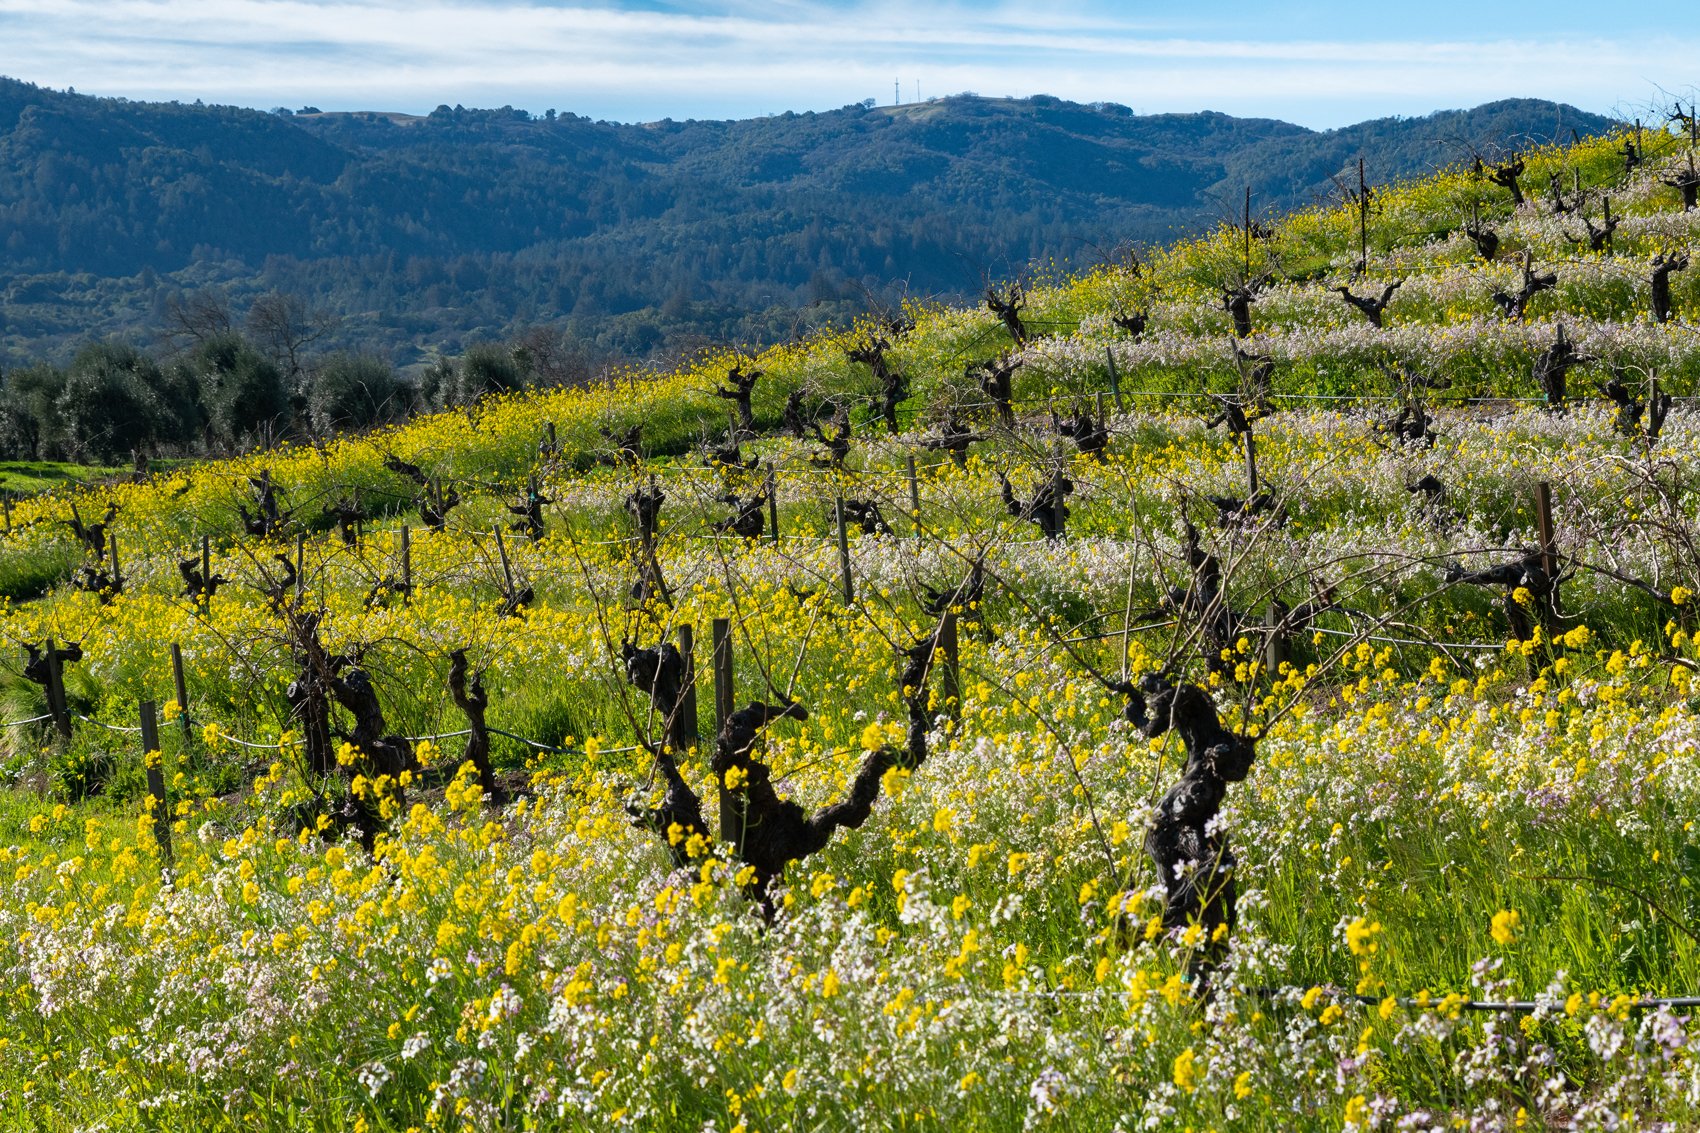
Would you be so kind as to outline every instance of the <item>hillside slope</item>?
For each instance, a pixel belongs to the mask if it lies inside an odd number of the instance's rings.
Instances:
[[[1035,1133],[1081,1129],[1694,1128],[1700,784],[1700,558],[1699,271],[1685,267],[1700,221],[1669,181],[1700,187],[1691,140],[1648,131],[1627,169],[1620,136],[1526,152],[1520,185],[1578,185],[1553,209],[1462,168],[1381,191],[1363,249],[1353,209],[1304,209],[1257,235],[1228,229],[1021,293],[1007,321],[979,307],[912,304],[901,319],[585,388],[492,395],[388,428],[13,501],[0,543],[0,633],[15,649],[0,689],[0,1125],[38,1129],[899,1129]],[[743,430],[717,387],[749,381]],[[1552,276],[1511,314],[1494,295]],[[1222,299],[1244,288],[1249,327],[1232,328]],[[1373,321],[1340,297],[1389,296]],[[1612,243],[1589,246],[1610,207]]]

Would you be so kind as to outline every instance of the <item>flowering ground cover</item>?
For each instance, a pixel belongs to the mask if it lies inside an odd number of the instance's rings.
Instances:
[[[1338,1129],[1691,1128],[1699,1121],[1700,765],[1694,609],[1700,571],[1694,274],[1670,275],[1671,318],[1655,319],[1650,261],[1688,248],[1695,228],[1674,187],[1688,157],[1680,138],[1651,134],[1628,171],[1615,138],[1525,156],[1529,184],[1580,183],[1593,202],[1556,215],[1462,169],[1379,191],[1361,246],[1353,207],[1288,217],[1267,238],[1230,230],[1089,275],[1028,287],[1013,326],[989,312],[917,308],[851,332],[583,390],[505,397],[387,430],[17,501],[0,552],[8,640],[79,645],[63,666],[65,738],[38,667],[0,677],[6,792],[0,795],[0,1115],[18,1129]],[[1257,757],[1210,826],[1233,847],[1237,919],[1165,922],[1166,887],[1145,847],[1189,752],[1181,734],[1136,726],[1127,692],[1144,679],[1194,685]],[[704,803],[780,792],[807,811],[873,794],[862,813],[762,887],[748,848],[680,810],[676,780]],[[676,639],[692,626],[700,697],[680,744],[622,651]],[[798,703],[723,774],[710,634],[722,619],[736,705]],[[761,371],[736,461],[726,444],[731,367]],[[1559,278],[1508,319],[1491,294],[1517,288],[1526,262]],[[1561,325],[1583,356],[1557,387],[1538,376]],[[490,778],[475,764],[467,690],[487,698]],[[1402,279],[1376,327],[1329,288],[1367,294]],[[1608,253],[1585,239],[1607,192],[1620,223]],[[1251,334],[1235,336],[1224,293],[1251,287]],[[163,706],[154,752],[134,732],[144,700]],[[1483,259],[1464,221],[1494,228],[1503,258]],[[1550,487],[1550,541],[1536,495]]]

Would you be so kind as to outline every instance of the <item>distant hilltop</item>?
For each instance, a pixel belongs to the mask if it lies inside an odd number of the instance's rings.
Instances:
[[[442,106],[428,115],[278,111],[92,98],[0,78],[1,366],[35,358],[62,358],[81,340],[115,334],[150,340],[173,296],[212,287],[236,305],[266,291],[287,291],[338,313],[345,345],[383,352],[399,364],[541,323],[559,325],[603,353],[631,358],[711,340],[771,340],[905,296],[962,297],[989,280],[1086,266],[1137,243],[1194,234],[1237,212],[1249,186],[1257,214],[1270,215],[1328,196],[1337,175],[1363,157],[1372,182],[1410,176],[1472,157],[1610,129],[1612,119],[1543,100],[1511,100],[1419,118],[1386,118],[1327,132],[1216,113],[1137,115],[1120,104],[957,96],[891,107],[867,105],[734,121],[596,122],[576,115]]]

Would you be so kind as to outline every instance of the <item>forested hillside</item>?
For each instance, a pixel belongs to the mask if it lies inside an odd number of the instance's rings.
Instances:
[[[0,79],[0,365],[68,358],[82,341],[117,334],[147,342],[161,331],[172,296],[214,287],[239,308],[259,295],[285,291],[338,316],[328,346],[375,351],[401,365],[539,324],[559,324],[597,354],[631,358],[707,340],[772,341],[907,296],[961,297],[1039,264],[1075,269],[1114,256],[1120,245],[1200,232],[1237,209],[1248,185],[1256,212],[1268,215],[1331,193],[1333,176],[1365,155],[1371,180],[1386,180],[1539,140],[1604,130],[1607,118],[1528,99],[1417,119],[1387,119],[1322,134],[1281,122],[1212,114],[1137,116],[1121,105],[957,97],[894,107],[865,106],[731,122],[606,123],[566,114],[442,107],[428,116],[275,112],[91,98]]]

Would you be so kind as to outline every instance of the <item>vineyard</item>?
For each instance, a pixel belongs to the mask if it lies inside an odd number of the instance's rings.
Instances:
[[[1700,269],[1686,270],[1700,217],[1693,120],[1477,163],[1397,186],[1345,185],[1339,203],[1177,245],[1076,277],[989,289],[981,309],[912,306],[833,335],[578,389],[496,397],[390,429],[9,499],[0,549],[0,627],[14,652],[0,683],[0,1117],[13,1129],[1215,1129],[1685,1129],[1700,1124],[1700,700],[1691,684],[1700,665]]]

